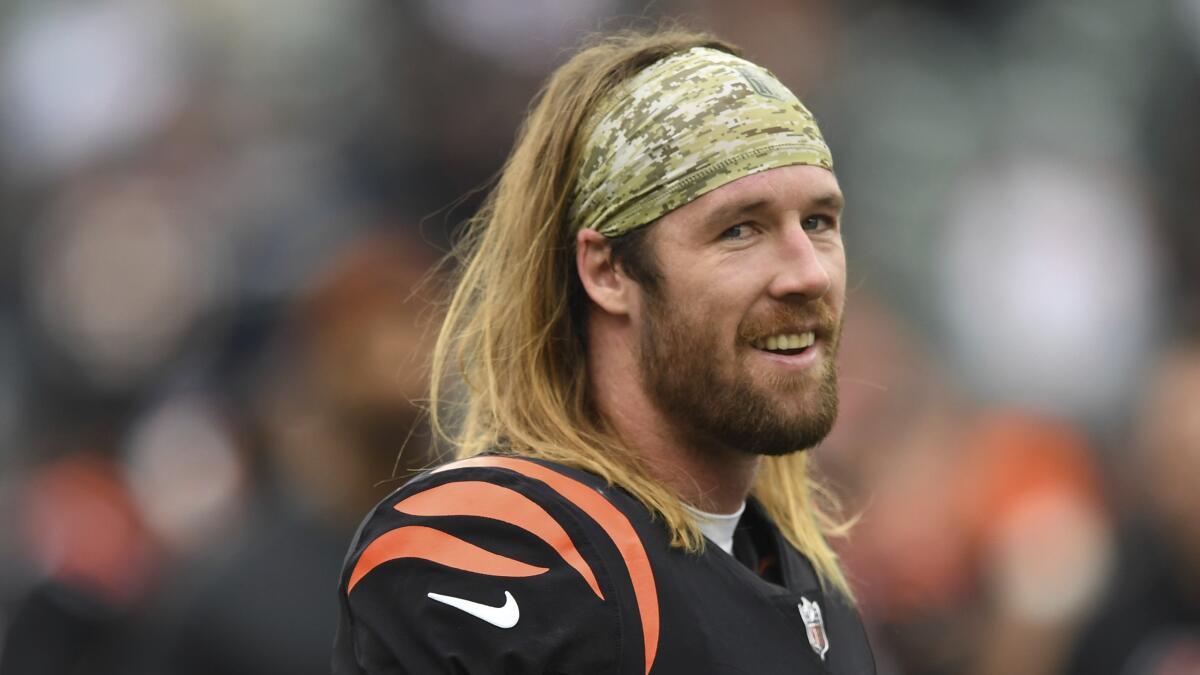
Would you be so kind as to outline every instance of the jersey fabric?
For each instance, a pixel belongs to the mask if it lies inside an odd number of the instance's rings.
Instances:
[[[865,633],[854,607],[832,589],[822,589],[810,562],[787,542],[751,498],[735,535],[733,556],[710,544],[698,555],[670,548],[668,531],[636,499],[589,473],[543,461],[500,455],[487,455],[450,464],[413,479],[378,505],[363,523],[350,548],[339,585],[340,615],[333,660],[334,675],[463,673],[683,675],[786,674],[872,675],[876,670]]]

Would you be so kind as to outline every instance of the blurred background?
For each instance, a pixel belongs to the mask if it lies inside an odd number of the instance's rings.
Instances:
[[[326,674],[335,622],[337,571],[358,519],[410,469],[429,461],[418,406],[439,288],[419,284],[502,163],[524,109],[544,78],[587,33],[672,19],[717,33],[775,72],[819,117],[849,201],[845,231],[852,286],[842,366],[843,416],[818,458],[860,525],[841,546],[884,674],[1051,674],[1197,675],[1200,664],[1200,0],[739,0],[176,0],[5,0],[0,18],[0,673]]]

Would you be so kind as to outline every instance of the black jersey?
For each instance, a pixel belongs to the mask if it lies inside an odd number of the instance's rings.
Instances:
[[[504,456],[484,456],[458,462],[419,476],[384,500],[362,525],[349,551],[339,586],[341,611],[332,664],[335,675],[390,673],[520,673],[664,675],[731,674],[874,674],[874,663],[862,624],[852,606],[833,590],[822,588],[809,561],[788,544],[751,499],[736,531],[733,557],[711,543],[698,555],[669,547],[669,533],[639,502],[588,473],[542,461]]]

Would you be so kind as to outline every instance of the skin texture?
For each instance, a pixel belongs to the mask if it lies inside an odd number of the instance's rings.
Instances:
[[[747,497],[762,455],[798,451],[817,444],[829,430],[836,415],[836,353],[845,297],[845,260],[840,227],[843,200],[834,174],[818,166],[796,165],[767,170],[721,186],[655,221],[646,243],[653,247],[662,281],[657,291],[649,292],[612,263],[608,240],[592,229],[577,234],[577,268],[591,303],[588,316],[588,370],[597,406],[625,441],[645,456],[652,471],[692,506],[714,512],[734,512]],[[800,356],[780,356],[755,349],[753,340],[777,333],[802,333],[808,329],[816,332],[816,343]]]

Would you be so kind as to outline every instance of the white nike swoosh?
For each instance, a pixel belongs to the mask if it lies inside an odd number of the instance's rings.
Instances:
[[[517,624],[520,616],[519,607],[510,592],[505,591],[505,605],[495,607],[460,598],[430,592],[426,595],[432,599],[459,609],[500,628],[511,628]]]

